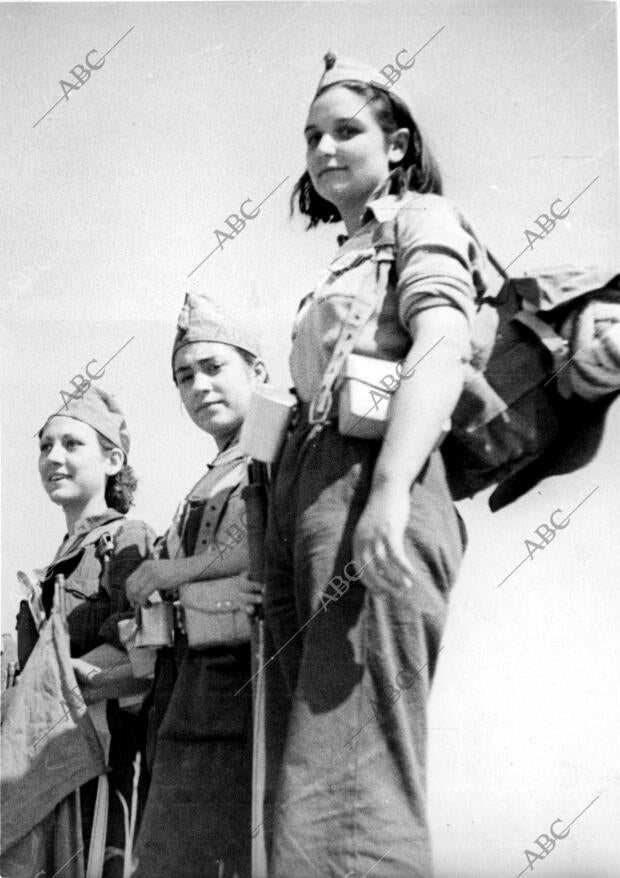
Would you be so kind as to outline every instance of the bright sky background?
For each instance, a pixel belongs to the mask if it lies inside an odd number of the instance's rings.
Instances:
[[[328,48],[384,66],[403,48],[413,54],[436,34],[401,80],[443,166],[446,193],[463,207],[499,260],[508,264],[526,245],[524,233],[557,197],[567,203],[592,183],[552,234],[518,259],[511,272],[571,262],[619,264],[616,6],[607,2],[514,2],[502,3],[55,3],[2,4],[3,237],[7,245],[3,270],[2,631],[14,629],[15,571],[47,563],[64,535],[64,516],[47,499],[38,480],[36,430],[62,403],[60,393],[92,358],[102,364],[132,339],[107,367],[101,385],[117,395],[127,415],[133,440],[131,460],[141,482],[135,514],[162,532],[179,500],[198,478],[213,448],[184,415],[170,377],[169,353],[188,275],[216,244],[214,233],[246,198],[256,204],[287,178],[241,234],[210,257],[190,282],[254,322],[276,381],[285,385],[290,324],[298,303],[334,250],[336,227],[307,233],[287,216],[290,188],[304,168],[303,120]],[[453,603],[431,707],[430,807],[438,878],[515,876],[528,864],[523,852],[557,817],[568,823],[600,795],[538,870],[546,877],[612,878],[618,874],[618,744],[620,733],[618,638],[618,524],[620,412],[616,405],[599,459],[574,476],[552,479],[504,512],[492,517],[481,498],[462,505],[472,540]],[[500,587],[496,585],[525,555],[524,541],[558,507],[567,513],[596,488],[566,530]],[[97,60],[132,28],[90,79],[32,128],[62,95],[60,84],[93,48]]]

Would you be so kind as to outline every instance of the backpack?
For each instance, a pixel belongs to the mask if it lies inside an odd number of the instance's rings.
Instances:
[[[472,333],[473,360],[468,366],[463,392],[451,417],[450,431],[440,446],[452,495],[456,501],[470,497],[491,486],[498,485],[488,501],[492,511],[497,511],[528,491],[546,476],[575,471],[591,461],[601,443],[607,410],[619,392],[611,392],[594,403],[560,392],[563,368],[576,353],[558,331],[568,317],[579,312],[592,298],[620,302],[620,274],[601,269],[566,266],[519,278],[510,278],[487,250],[488,259],[505,281],[496,296],[483,296],[478,302]],[[378,292],[384,292],[395,265],[396,217],[379,223],[373,235],[374,259],[377,265],[375,283]]]
[[[492,485],[498,485],[488,501],[492,512],[502,508],[532,488],[545,476],[575,471],[592,460],[601,442],[607,410],[617,393],[610,393],[593,403],[574,395],[566,397],[561,391],[562,371],[576,352],[559,333],[559,328],[570,315],[580,311],[591,299],[605,299],[620,302],[620,275],[593,269],[561,268],[519,278],[508,278],[489,253],[491,262],[505,279],[497,296],[479,301],[472,334],[474,355],[467,374],[462,394],[453,413],[451,430],[441,447],[451,491],[456,500],[470,497]]]

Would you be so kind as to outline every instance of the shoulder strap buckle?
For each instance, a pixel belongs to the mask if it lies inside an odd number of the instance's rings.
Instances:
[[[309,406],[308,419],[308,423],[312,425],[326,423],[329,419],[329,414],[332,408],[333,402],[333,395],[330,389],[324,386],[319,391],[312,400]]]

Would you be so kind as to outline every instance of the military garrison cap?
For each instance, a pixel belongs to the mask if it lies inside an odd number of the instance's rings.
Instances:
[[[400,85],[400,79],[407,74],[408,70],[414,63],[402,64],[399,72],[392,63],[383,68],[389,67],[399,74],[396,84],[387,79],[387,75],[367,64],[345,57],[337,57],[332,51],[328,51],[324,57],[325,69],[319,81],[316,91],[315,97],[327,87],[347,81],[359,82],[366,85],[371,85],[397,97],[405,106],[409,113],[413,116],[410,100]],[[397,57],[405,51],[401,50]],[[411,58],[406,59],[411,62]]]
[[[63,408],[56,412],[47,419],[39,434],[39,437],[51,419],[56,416],[72,418],[90,426],[122,451],[128,456],[130,445],[130,437],[124,415],[110,394],[92,386],[79,398],[72,398]]]
[[[187,345],[196,342],[217,342],[233,346],[256,357],[260,357],[260,347],[250,332],[240,321],[226,313],[221,307],[215,305],[209,297],[191,292],[185,294],[185,300],[177,322],[177,329],[172,352],[172,365],[174,378],[174,358],[178,350]]]

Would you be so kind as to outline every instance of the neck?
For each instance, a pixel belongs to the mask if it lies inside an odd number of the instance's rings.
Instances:
[[[96,496],[83,503],[64,507],[63,506],[68,534],[72,534],[79,522],[83,521],[84,519],[98,515],[104,514],[108,508],[104,496]]]
[[[239,434],[240,430],[235,430],[235,431],[224,436],[215,436],[213,437],[216,443],[218,450],[218,454],[223,452],[235,442]]]
[[[362,198],[358,198],[353,202],[344,202],[336,205],[346,228],[347,234],[349,237],[356,232],[362,225],[362,219],[368,202],[379,196],[386,186],[386,181],[384,181],[369,192]]]
[[[351,236],[359,229],[362,224],[362,218],[366,202],[366,199],[361,205],[358,201],[354,204],[348,204],[336,205],[346,228],[347,235]]]

